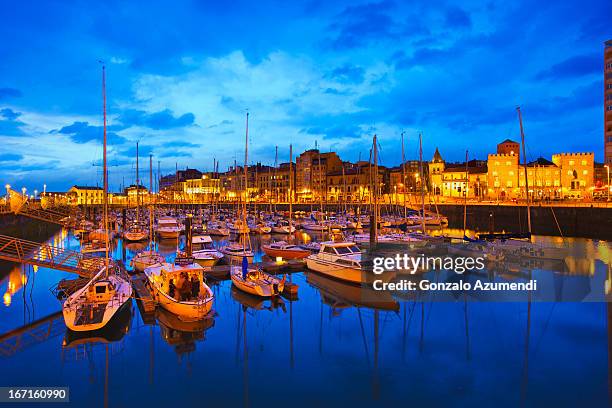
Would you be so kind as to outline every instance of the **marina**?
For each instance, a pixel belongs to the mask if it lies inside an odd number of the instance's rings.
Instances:
[[[505,392],[510,405],[539,401],[567,403],[568,394],[547,392],[550,381],[579,387],[594,405],[609,397],[608,379],[612,372],[606,360],[594,357],[608,352],[612,346],[607,330],[611,314],[606,303],[569,301],[547,302],[479,302],[465,290],[442,302],[429,293],[385,292],[368,297],[363,288],[307,270],[302,261],[266,260],[261,246],[287,235],[255,235],[251,236],[256,262],[272,274],[289,274],[287,279],[298,286],[297,296],[284,295],[270,299],[255,297],[234,288],[228,277],[206,279],[215,296],[212,314],[203,321],[184,322],[157,306],[142,274],[130,275],[135,297],[125,317],[107,331],[75,339],[58,312],[61,304],[49,288],[70,290],[67,282],[74,282],[77,274],[38,265],[2,263],[5,276],[0,287],[4,293],[1,323],[0,348],[5,363],[24,368],[13,370],[13,381],[48,381],[50,371],[63,383],[71,384],[71,401],[102,400],[107,397],[111,406],[127,404],[126,386],[144,391],[145,400],[172,403],[166,387],[192,398],[206,394],[212,403],[255,404],[267,397],[255,384],[271,362],[284,379],[283,392],[316,404],[317,399],[307,391],[311,386],[322,387],[350,360],[354,370],[351,379],[340,380],[336,385],[360,384],[359,396],[347,397],[360,407],[373,403],[400,403],[408,389],[414,401],[431,402],[434,383],[444,381],[447,392],[439,395],[439,402],[450,395],[466,404],[474,398],[493,398],[496,393]],[[563,281],[563,291],[589,297],[584,286],[598,287],[598,282],[610,279],[610,246],[607,242],[570,238],[574,250],[563,268],[550,270],[517,265],[515,271],[491,268],[480,275],[490,281],[525,282],[528,276],[543,279],[553,274]],[[67,251],[77,250],[81,243],[70,229],[61,228],[47,239],[43,236],[28,237]],[[118,234],[112,245],[112,258],[125,266],[145,245],[125,242]],[[156,249],[170,262],[176,255],[176,249],[185,246],[185,235],[176,240],[159,240]],[[320,233],[297,231],[294,242],[324,241],[330,238]],[[554,349],[571,346],[575,359],[559,362]],[[239,394],[218,392],[229,382],[238,382],[244,391]],[[573,368],[578,360],[594,375],[587,381]],[[24,367],[44,356],[46,365],[33,373]],[[497,365],[495,384],[477,385],[491,381],[486,366]],[[426,273],[421,277],[435,283],[445,275],[439,273]],[[214,238],[215,246],[227,245],[228,238]],[[567,336],[567,332],[588,333],[589,341],[580,336]],[[229,275],[229,264],[213,267]],[[304,382],[304,372],[317,373]],[[455,235],[455,230],[440,230],[445,234]],[[325,398],[334,401],[330,388]],[[535,237],[550,242],[551,238]]]

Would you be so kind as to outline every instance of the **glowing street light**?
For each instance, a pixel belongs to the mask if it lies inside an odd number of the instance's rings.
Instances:
[[[27,189],[26,187],[22,187],[22,196],[24,196],[25,198]]]

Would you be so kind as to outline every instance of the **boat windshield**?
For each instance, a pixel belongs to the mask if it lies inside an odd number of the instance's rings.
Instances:
[[[343,255],[352,254],[353,252],[350,247],[346,246],[347,247],[343,246],[341,247],[337,247],[336,250],[339,253],[337,254]]]

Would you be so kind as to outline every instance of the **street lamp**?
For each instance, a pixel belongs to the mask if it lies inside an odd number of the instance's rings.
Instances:
[[[607,172],[607,201],[610,201],[610,168],[607,164],[603,166],[606,168]]]
[[[25,196],[27,190],[26,187],[22,187],[22,196]]]

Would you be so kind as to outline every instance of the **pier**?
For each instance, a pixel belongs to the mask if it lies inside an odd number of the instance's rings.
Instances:
[[[83,254],[77,251],[52,246],[48,244],[42,244],[26,240],[4,235],[0,235],[0,259],[18,263],[30,264],[37,266],[60,270],[77,274],[86,277],[90,277],[99,271],[104,261],[103,258]]]

